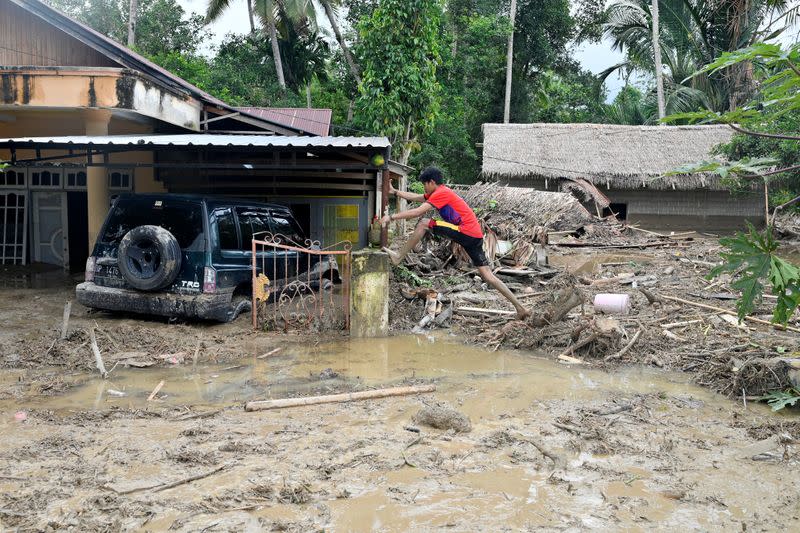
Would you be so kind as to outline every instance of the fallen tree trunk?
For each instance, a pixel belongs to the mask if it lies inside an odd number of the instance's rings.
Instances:
[[[251,411],[266,410],[300,406],[313,405],[327,403],[336,403],[414,394],[433,392],[437,389],[435,385],[423,385],[421,386],[407,386],[348,393],[298,398],[291,398],[271,400],[253,401],[245,403],[245,411]]]

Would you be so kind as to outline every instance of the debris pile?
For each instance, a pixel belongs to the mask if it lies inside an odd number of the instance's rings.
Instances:
[[[518,321],[510,304],[498,293],[488,288],[468,262],[462,260],[451,243],[425,239],[404,266],[395,268],[390,321],[395,331],[423,332],[436,327],[447,327],[492,350],[502,347],[544,351],[567,364],[604,365],[622,363],[642,364],[696,373],[696,382],[728,395],[756,398],[769,391],[800,385],[800,359],[790,355],[800,348],[800,325],[796,321],[783,331],[770,324],[773,297],[767,295],[753,315],[740,324],[733,304],[739,295],[731,289],[728,275],[708,280],[709,271],[718,264],[720,247],[716,238],[692,232],[663,234],[622,224],[611,219],[593,219],[578,227],[558,230],[535,227],[540,237],[535,239],[526,218],[517,215],[518,205],[498,202],[490,212],[483,211],[482,222],[488,233],[485,242],[493,270],[534,314],[528,321]],[[610,314],[604,314],[597,295],[619,295],[626,304]],[[508,189],[496,186],[485,190],[501,196]],[[463,195],[471,199],[471,190]]]

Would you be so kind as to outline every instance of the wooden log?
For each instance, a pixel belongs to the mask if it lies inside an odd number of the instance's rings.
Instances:
[[[662,329],[667,330],[674,328],[686,326],[703,322],[699,319],[694,320],[688,320],[665,324],[660,326]]]
[[[512,316],[517,315],[515,311],[496,309],[481,308],[473,307],[461,306],[463,307],[457,307],[455,310],[457,314],[472,315],[493,315]]]
[[[433,392],[437,389],[435,385],[424,385],[420,386],[407,386],[338,394],[296,398],[291,398],[271,400],[253,401],[245,403],[245,410],[249,412],[252,411],[265,410],[330,403],[337,403],[389,397]]]
[[[672,296],[664,295],[659,295],[659,298],[676,302],[721,313],[730,314],[735,316],[737,312],[719,307],[692,301]],[[794,327],[777,324],[764,320],[749,316],[745,316],[743,319],[756,323],[773,327],[780,330],[786,330],[800,333],[800,329]]]
[[[71,301],[67,301],[64,308],[62,324],[60,340],[65,340],[67,337],[69,322],[71,311]]]
[[[676,244],[676,243],[669,241],[663,242],[655,242],[636,244],[627,244],[621,245],[590,242],[557,242],[552,244],[556,246],[575,247],[588,247],[614,249],[625,249],[646,248],[655,247],[672,246]]]

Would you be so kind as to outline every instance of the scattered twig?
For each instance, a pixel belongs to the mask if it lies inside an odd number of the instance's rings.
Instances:
[[[164,386],[165,382],[164,380],[161,380],[156,386],[148,397],[147,400],[148,402],[154,400],[154,399],[163,386]]]
[[[95,358],[96,367],[104,380],[108,376],[108,372],[107,372],[102,359],[96,339],[94,329],[93,327],[89,327],[89,332],[91,348]]]
[[[736,315],[737,312],[710,305],[692,301],[672,296],[664,295],[660,295],[660,298],[688,305],[731,315]],[[785,326],[749,316],[745,316],[743,319],[756,323],[773,327],[780,330],[786,330],[800,333],[800,329],[789,326]]]
[[[268,352],[257,357],[257,359],[263,359],[268,357],[277,353],[283,348],[279,347],[278,347]]]

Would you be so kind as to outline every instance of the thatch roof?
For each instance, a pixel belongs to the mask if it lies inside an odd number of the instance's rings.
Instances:
[[[483,124],[483,176],[516,182],[536,179],[583,178],[599,186],[614,189],[636,189],[640,188],[689,190],[696,189],[722,189],[718,176],[707,174],[671,176],[663,177],[665,173],[683,165],[709,159],[711,150],[716,146],[731,140],[732,130],[726,126],[636,126],[593,124]]]
[[[480,182],[468,187],[464,186],[459,188],[459,194],[475,211],[480,218],[484,218],[492,224],[496,224],[507,221],[520,231],[530,231],[537,226],[542,226],[557,230],[573,230],[583,226],[592,221],[592,216],[573,195],[568,193],[540,191],[528,188],[502,186],[495,183],[486,183]]]

